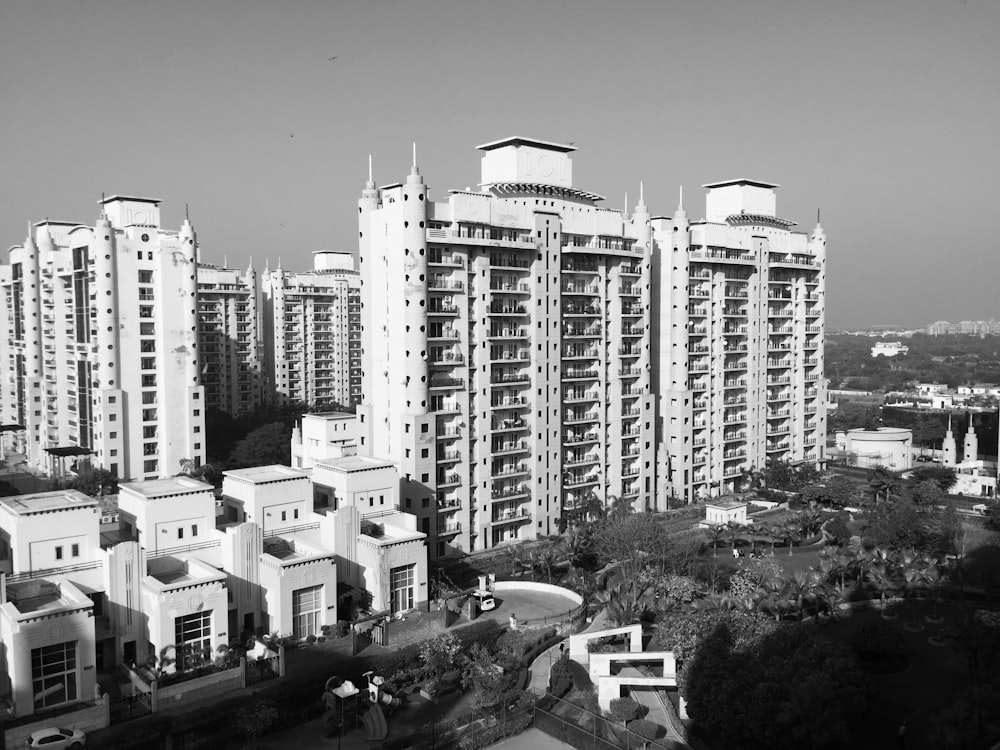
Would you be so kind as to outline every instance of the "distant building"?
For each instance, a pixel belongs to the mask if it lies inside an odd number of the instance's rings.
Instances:
[[[260,409],[264,395],[264,367],[259,326],[259,304],[258,275],[252,267],[242,270],[222,268],[206,264],[198,264],[198,311],[199,343],[202,360],[201,374],[207,404],[236,417]]]
[[[26,454],[29,466],[50,475],[61,475],[88,460],[122,478],[153,478],[175,474],[184,462],[202,463],[205,456],[205,403],[198,332],[197,247],[194,229],[186,218],[178,232],[161,228],[159,199],[114,196],[101,200],[101,215],[92,227],[75,222],[46,221],[35,224],[23,245],[9,248],[10,265],[0,265],[0,322],[1,424],[22,426],[7,447]]]
[[[835,439],[837,447],[847,456],[856,459],[856,466],[863,468],[884,467],[894,471],[902,471],[912,467],[912,431],[908,429],[881,427],[873,430],[860,428],[836,433]]]
[[[897,341],[888,342],[880,341],[875,344],[871,349],[871,355],[873,358],[878,356],[891,357],[899,355],[904,355],[908,353],[909,347]]]
[[[319,407],[339,405],[346,406],[358,403],[361,391],[360,277],[354,267],[353,255],[347,253],[321,252],[314,254],[314,270],[305,272],[286,272],[280,266],[274,270],[265,269],[262,274],[262,334],[265,363],[265,391],[267,398],[277,403],[300,402]]]

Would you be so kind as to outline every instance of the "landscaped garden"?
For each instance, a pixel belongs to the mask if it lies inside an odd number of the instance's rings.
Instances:
[[[547,547],[535,546],[529,555],[509,554],[512,568],[577,589],[595,612],[603,609],[611,624],[643,623],[652,649],[673,650],[678,662],[680,694],[685,695],[688,719],[680,724],[703,747],[883,747],[894,741],[901,722],[908,721],[908,747],[972,747],[1000,735],[1000,621],[987,613],[993,597],[1000,599],[1000,536],[977,519],[958,515],[946,494],[955,477],[939,467],[927,467],[906,479],[879,469],[864,482],[836,475],[802,477],[790,504],[755,516],[754,523],[693,533],[691,509],[652,515],[632,513],[624,504],[568,522],[565,532]],[[595,694],[584,674],[574,675],[570,666],[553,673],[553,690],[564,690],[555,710],[580,711],[581,721],[608,720],[613,735],[616,718],[595,710]],[[770,499],[789,495],[762,488]],[[780,469],[794,480],[795,469]],[[733,548],[746,554],[733,558]]]

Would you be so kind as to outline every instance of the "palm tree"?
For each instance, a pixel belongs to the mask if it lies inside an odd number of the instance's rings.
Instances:
[[[883,610],[885,607],[885,597],[887,592],[895,588],[894,572],[888,561],[875,561],[869,568],[866,575],[867,579],[880,594],[880,602]]]
[[[714,557],[718,557],[718,545],[720,541],[725,535],[727,531],[726,527],[720,524],[715,524],[705,529],[712,543],[714,553]]]
[[[876,467],[869,482],[869,487],[871,488],[876,505],[878,504],[880,497],[886,501],[893,495],[898,493],[901,485],[897,474],[883,467]]]
[[[792,557],[793,551],[794,543],[801,539],[801,534],[800,525],[791,518],[780,526],[780,532],[783,540],[787,541],[788,545],[788,555]]]
[[[788,610],[789,600],[787,595],[788,583],[784,577],[779,576],[763,580],[760,589],[760,597],[758,603],[758,609],[762,612],[773,615],[776,622],[779,622],[783,614]]]
[[[845,580],[846,576],[854,572],[858,564],[858,555],[857,551],[850,547],[838,547],[836,553],[838,564],[837,569],[839,574],[840,584],[840,593],[842,599],[845,593]]]
[[[797,609],[799,622],[803,621],[805,603],[814,596],[819,583],[819,573],[815,571],[796,570],[787,581],[787,588],[790,599],[794,601]]]
[[[938,605],[941,585],[944,577],[942,571],[940,562],[936,560],[928,560],[927,564],[922,573],[925,584],[930,590],[932,595],[933,616],[937,618]]]
[[[729,534],[732,548],[735,549],[736,541],[736,536],[744,530],[744,526],[738,522],[734,521],[729,521],[726,525],[726,529]]]
[[[651,584],[636,577],[626,578],[620,574],[614,576],[607,581],[605,589],[596,594],[595,600],[605,606],[609,619],[618,627],[628,625],[638,621],[646,610],[655,603],[651,594]]]

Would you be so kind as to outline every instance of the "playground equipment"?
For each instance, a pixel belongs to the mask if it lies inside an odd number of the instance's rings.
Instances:
[[[364,728],[366,740],[373,741],[380,741],[385,739],[388,733],[387,721],[379,704],[376,703],[369,706],[361,717],[361,721]]]

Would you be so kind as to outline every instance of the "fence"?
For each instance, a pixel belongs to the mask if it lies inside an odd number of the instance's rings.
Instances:
[[[551,695],[547,695],[534,709],[533,726],[556,739],[580,750],[639,750],[644,747],[659,750],[680,750],[684,745],[668,739],[650,739],[634,732],[619,724],[592,713],[580,707]]]
[[[279,677],[281,672],[280,655],[256,660],[248,660],[245,665],[245,676],[244,683],[247,687]]]
[[[153,712],[152,697],[151,693],[138,692],[132,695],[125,695],[109,700],[109,723],[112,725],[149,715]]]

